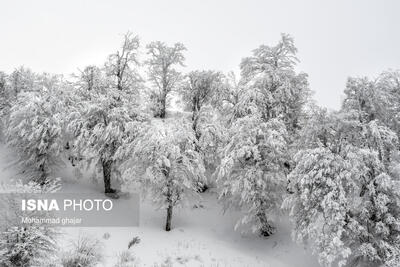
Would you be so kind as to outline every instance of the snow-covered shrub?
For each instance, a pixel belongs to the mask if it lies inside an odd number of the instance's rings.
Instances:
[[[84,235],[80,235],[77,240],[71,243],[72,249],[68,251],[62,253],[61,257],[62,267],[92,267],[97,266],[97,264],[101,262],[103,258],[103,244],[98,239],[88,236]]]
[[[106,240],[108,240],[111,236],[109,232],[107,232],[103,234],[102,238]]]
[[[1,240],[0,243],[0,262],[1,266],[11,267],[18,266],[39,266],[44,261],[53,256],[54,257],[57,247],[55,237],[56,233],[51,228],[39,227],[10,227],[5,231],[0,233]]]
[[[117,263],[113,266],[116,267],[133,267],[140,266],[137,261],[132,252],[128,250],[126,250],[119,253],[118,252],[117,259]]]
[[[24,184],[20,181],[10,184],[0,184],[0,191],[1,195],[0,202],[0,266],[12,267],[19,266],[43,266],[48,260],[56,257],[57,243],[57,239],[59,232],[57,228],[49,227],[45,226],[41,227],[25,225],[22,224],[21,219],[23,215],[20,207],[20,203],[15,197],[14,193],[22,194],[41,193],[50,193],[59,190],[59,181],[55,180],[41,186],[34,182],[29,182],[28,184]],[[29,215],[35,216],[34,211]],[[47,217],[52,215],[46,212]]]
[[[140,238],[137,236],[135,236],[128,244],[128,249],[129,249],[133,246],[140,243]]]
[[[356,266],[366,266],[384,264],[388,264],[399,258],[400,248],[400,182],[387,166],[391,164],[398,165],[398,162],[386,163],[394,151],[396,140],[390,130],[383,126],[378,126],[375,121],[367,122],[360,122],[359,116],[349,113],[343,114],[324,115],[328,118],[319,117],[318,121],[325,124],[316,124],[311,120],[304,138],[310,147],[300,150],[295,157],[295,167],[289,176],[292,194],[287,197],[284,205],[290,208],[290,213],[295,225],[293,234],[296,240],[302,242],[309,241],[323,266],[330,266],[337,263],[341,266],[347,265]]]
[[[19,158],[18,162],[29,174],[31,178],[40,183],[44,183],[53,169],[61,163],[60,158],[60,153],[63,149],[62,128],[63,118],[60,112],[62,108],[56,93],[44,90],[39,92],[34,92],[20,93],[18,98],[11,109],[7,124],[6,139],[8,145],[18,152]]]
[[[242,224],[248,224],[254,232],[259,231],[262,236],[270,236],[274,231],[271,218],[279,212],[286,184],[286,177],[283,169],[283,165],[285,161],[286,147],[286,139],[287,134],[283,123],[275,119],[265,122],[260,117],[244,117],[237,120],[232,127],[234,133],[231,137],[230,141],[224,149],[221,164],[217,171],[218,181],[221,185],[222,190],[220,196],[224,201],[226,207],[240,207],[246,212],[245,216],[238,222],[236,227]]]
[[[126,163],[127,168],[124,174],[126,181],[134,179],[140,183],[145,195],[150,195],[154,203],[160,208],[167,210],[167,220],[165,228],[168,232],[171,228],[172,211],[174,207],[184,204],[197,197],[197,190],[196,181],[204,181],[204,171],[203,162],[200,155],[195,149],[197,141],[189,124],[184,121],[176,121],[168,122],[156,121],[131,145],[133,153],[132,160]]]

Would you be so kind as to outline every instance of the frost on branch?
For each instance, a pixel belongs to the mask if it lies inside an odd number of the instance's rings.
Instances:
[[[184,205],[198,197],[197,192],[197,181],[204,181],[204,170],[202,158],[196,150],[196,139],[188,123],[184,121],[180,121],[162,122],[158,121],[153,123],[142,136],[138,137],[136,142],[132,146],[134,153],[132,162],[128,163],[126,171],[124,175],[127,181],[134,179],[140,183],[142,189],[146,195],[150,195],[153,201],[159,208],[167,210],[167,220],[165,230],[170,232],[171,226],[172,212],[174,207]]]
[[[112,181],[118,181],[120,177],[119,167],[129,153],[125,148],[138,134],[142,122],[146,121],[146,116],[140,108],[140,90],[142,86],[142,80],[138,73],[138,60],[139,38],[128,32],[124,37],[122,48],[114,54],[110,55],[103,68],[92,66],[86,67],[78,78],[74,104],[70,102],[68,118],[69,122],[67,129],[76,154],[81,155],[87,166],[94,165],[98,173],[102,173],[104,184],[105,193],[117,197],[115,189],[111,187]]]
[[[372,121],[368,123],[360,122],[358,113],[328,114],[315,116],[321,124],[316,124],[312,119],[305,131],[304,139],[308,148],[299,151],[295,157],[295,168],[289,176],[293,193],[285,201],[285,206],[290,208],[295,227],[293,234],[296,240],[303,242],[308,241],[318,255],[320,263],[324,266],[332,266],[335,262],[342,266],[348,264],[356,266],[369,266],[369,264],[384,264],[388,265],[398,260],[399,255],[400,225],[400,197],[398,189],[400,185],[392,168],[386,166],[400,164],[394,161],[387,163],[394,151],[398,140],[389,129]]]
[[[139,132],[141,123],[145,121],[146,117],[142,116],[135,99],[135,94],[130,94],[113,87],[104,87],[100,90],[96,90],[86,91],[79,104],[71,110],[70,116],[69,130],[75,138],[73,144],[80,154],[84,155],[87,164],[94,164],[99,171],[103,173],[105,193],[114,193],[115,191],[111,187],[111,179],[117,180],[120,175],[118,167],[125,159],[126,152],[124,152],[125,147],[125,143],[129,143]]]
[[[239,223],[251,225],[254,231],[258,231],[266,237],[274,232],[270,222],[270,217],[279,213],[280,207],[286,184],[286,175],[290,166],[291,155],[288,154],[289,148],[300,128],[300,121],[304,116],[304,107],[309,95],[307,75],[295,72],[296,56],[297,50],[291,37],[284,34],[276,46],[269,46],[263,45],[253,51],[252,55],[242,60],[241,67],[241,78],[240,83],[230,82],[234,87],[228,95],[233,105],[229,128],[229,142],[222,150],[220,167],[217,171],[218,179],[221,183],[222,189],[221,198],[225,199],[228,206],[239,206],[246,212],[246,216]]]
[[[220,197],[225,201],[226,207],[235,206],[241,207],[245,212],[245,216],[238,222],[237,227],[241,224],[249,224],[253,231],[258,231],[262,235],[267,236],[271,235],[274,231],[272,224],[272,217],[279,213],[282,197],[285,191],[286,179],[283,169],[283,165],[285,161],[286,147],[286,131],[283,123],[275,119],[265,122],[259,117],[243,117],[235,122],[232,128],[236,132],[232,136],[229,142],[223,151],[224,156],[220,166],[217,171],[218,175],[218,180],[221,184],[222,190]]]
[[[59,91],[54,89],[54,92],[43,90],[36,92],[32,92],[20,93],[17,100],[12,107],[8,118],[6,136],[8,145],[17,151],[19,156],[19,164],[25,169],[29,177],[43,185],[53,169],[61,164],[60,155],[63,144],[63,122],[61,101],[59,101]]]
[[[281,39],[276,46],[272,46],[262,45],[253,51],[253,55],[243,59],[240,66],[241,70],[242,79],[241,83],[247,88],[240,99],[238,104],[234,111],[236,117],[240,117],[252,112],[249,108],[253,105],[257,106],[262,118],[266,121],[272,118],[280,117],[280,119],[284,121],[288,131],[291,134],[299,130],[301,117],[304,116],[304,107],[307,102],[310,95],[310,91],[308,87],[307,74],[303,73],[296,73],[295,67],[298,60],[296,56],[297,51],[292,37],[283,33]]]
[[[147,54],[149,55],[149,59],[145,62],[148,67],[148,77],[153,86],[150,92],[150,101],[151,109],[155,117],[165,118],[166,113],[167,101],[170,93],[177,88],[183,77],[181,73],[175,68],[180,66],[183,67],[184,65],[185,58],[183,53],[186,49],[184,45],[180,43],[175,43],[172,47],[160,41],[152,42],[147,46]]]

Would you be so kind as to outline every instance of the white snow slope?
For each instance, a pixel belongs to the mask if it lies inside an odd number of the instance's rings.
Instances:
[[[319,266],[315,257],[311,255],[309,250],[294,243],[290,236],[290,226],[286,217],[278,223],[278,229],[276,234],[268,238],[262,238],[254,234],[242,234],[234,230],[234,226],[241,213],[229,211],[224,214],[215,192],[202,193],[203,200],[201,208],[174,209],[172,224],[173,228],[169,233],[163,230],[166,214],[165,210],[155,210],[148,201],[141,202],[140,221],[140,227],[112,228],[62,228],[64,234],[60,238],[60,244],[65,251],[72,240],[76,240],[79,235],[88,235],[98,238],[104,243],[103,250],[104,259],[98,266],[112,267],[116,263],[118,254],[128,249],[128,242],[138,235],[141,241],[130,248],[135,258],[134,264],[127,266],[213,266],[217,267],[230,266],[237,266],[300,267],[315,267]],[[63,179],[63,192],[97,192],[101,191],[101,185],[92,184],[86,179],[75,180],[72,176],[71,166],[59,172]],[[11,152],[0,144],[0,181],[18,178],[19,174],[14,170],[7,168],[13,157]],[[110,238],[103,238],[108,234]]]

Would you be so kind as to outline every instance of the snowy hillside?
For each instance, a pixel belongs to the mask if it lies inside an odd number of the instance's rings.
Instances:
[[[277,234],[268,238],[261,238],[254,234],[242,234],[233,230],[236,222],[240,216],[240,212],[229,212],[223,213],[222,207],[217,201],[217,194],[212,192],[202,193],[202,207],[185,209],[176,211],[176,217],[172,220],[175,226],[171,232],[166,232],[162,229],[165,215],[163,210],[158,210],[146,201],[141,204],[140,217],[140,226],[131,228],[126,227],[120,228],[98,228],[94,227],[78,228],[62,228],[63,234],[60,238],[60,243],[67,248],[72,240],[77,240],[80,235],[87,235],[95,237],[103,242],[104,261],[99,266],[110,267],[116,263],[118,254],[126,250],[130,241],[137,236],[141,241],[130,249],[138,266],[231,266],[310,267],[319,266],[316,260],[307,249],[293,243],[290,237],[290,228],[287,218],[283,218],[279,223]],[[67,169],[57,172],[64,175],[62,192],[87,192],[94,193],[99,191],[99,187],[95,184],[91,183],[87,177],[77,181],[72,175],[72,167],[68,166]],[[9,150],[1,143],[0,152],[0,167],[2,171],[1,180],[3,181],[15,178],[16,172],[10,167],[6,168],[13,160]],[[108,232],[109,238],[103,238]]]

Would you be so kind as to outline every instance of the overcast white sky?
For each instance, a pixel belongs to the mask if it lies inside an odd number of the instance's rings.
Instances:
[[[301,60],[298,69],[308,73],[311,87],[315,92],[315,98],[319,104],[332,108],[339,107],[347,76],[375,76],[383,70],[400,68],[400,0],[333,0],[329,1],[317,0],[270,1],[266,0],[160,0],[156,1],[146,0],[139,1],[127,0],[69,0],[62,1],[46,0],[8,1],[0,0],[0,70],[8,72],[21,65],[27,66],[38,72],[43,71],[68,74],[88,64],[101,64],[108,54],[116,51],[120,44],[123,33],[129,30],[140,36],[143,44],[156,39],[170,43],[179,41],[185,44],[188,49],[186,56],[187,69],[214,69],[226,72],[232,70],[237,71],[241,58],[250,55],[251,50],[262,44],[275,44],[282,31],[291,34],[294,38],[299,51],[298,56]]]

